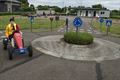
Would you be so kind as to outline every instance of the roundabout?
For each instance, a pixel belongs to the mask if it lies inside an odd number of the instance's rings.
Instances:
[[[52,36],[47,36],[35,39],[32,43],[33,47],[39,51],[46,54],[61,58],[72,60],[77,60],[92,61],[96,61],[98,62],[106,60],[111,60],[120,58],[120,49],[119,51],[120,45],[116,44],[116,43],[105,40],[99,38],[95,38],[93,44],[89,45],[79,45],[69,44],[65,42],[62,40],[63,36],[61,35],[54,35]]]

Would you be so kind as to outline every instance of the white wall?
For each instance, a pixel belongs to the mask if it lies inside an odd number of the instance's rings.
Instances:
[[[86,15],[86,11],[84,10],[81,11],[81,16],[85,17],[84,16]]]
[[[99,17],[99,11],[96,11],[96,17]]]
[[[110,17],[110,11],[107,11],[107,10],[100,10],[100,11],[96,11],[96,16],[95,17],[100,17],[101,16],[101,17]],[[86,16],[86,10],[78,11],[77,15],[79,15],[85,17]],[[88,11],[88,16],[87,17],[93,17],[94,14],[94,10],[87,10]],[[104,14],[101,14],[101,12],[104,12]],[[81,13],[80,12],[81,12]],[[81,14],[81,15],[80,14]]]
[[[89,10],[88,13],[88,17],[92,17],[93,15],[93,11]]]
[[[99,13],[99,17],[110,17],[110,11],[102,10],[100,10]],[[104,14],[101,14],[101,12],[104,12]]]
[[[45,14],[50,14],[50,10],[38,10],[37,9],[36,14],[40,15],[44,14],[42,13],[45,12]],[[54,14],[55,14],[55,11],[51,10],[51,13]]]

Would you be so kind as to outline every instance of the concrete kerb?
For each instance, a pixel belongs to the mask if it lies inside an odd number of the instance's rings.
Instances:
[[[45,48],[40,47],[36,47],[34,44],[36,43],[37,39],[40,39],[38,38],[34,40],[31,42],[32,47],[38,51],[42,53],[47,54],[49,55],[58,57],[58,58],[62,56],[58,55],[51,55],[54,53],[47,50],[43,49]]]
[[[36,42],[40,42],[39,41],[39,39],[45,38],[43,37],[41,38],[36,39],[32,41],[32,46],[37,50],[43,53],[53,56],[60,58],[68,59],[69,61],[69,59],[72,60],[76,60],[91,61],[95,61],[100,62],[104,60],[109,60],[116,59],[120,58],[120,54],[119,56],[120,51],[117,51],[117,49],[114,49],[119,47],[120,47],[120,46],[115,43],[108,41],[100,39],[96,42],[99,43],[101,45],[102,45],[102,47],[100,46],[97,46],[92,52],[91,50],[91,54],[93,52],[97,53],[97,51],[95,50],[97,50],[101,53],[103,54],[101,56],[101,54],[99,54],[95,55],[97,54],[94,55],[97,56],[99,56],[93,59],[92,60],[92,56],[89,60],[89,57],[87,60],[86,55],[87,54],[86,52],[84,56],[83,54],[79,56],[83,56],[83,59],[77,57],[73,57],[73,56],[67,54],[67,57],[66,54],[62,53],[58,54],[55,54],[57,53],[53,51],[53,52],[48,49],[49,50],[46,49],[42,46],[35,46]],[[118,53],[117,54],[110,53],[110,57],[109,55],[108,57],[109,53],[111,50],[112,51],[112,48],[108,46],[110,46],[110,45],[107,44],[110,43],[110,44],[115,46],[116,45],[118,46],[114,48],[113,49],[113,50],[114,53]],[[108,48],[104,49],[103,50],[103,51],[99,49],[102,49],[103,46],[104,48],[107,46],[109,47]],[[106,51],[109,50],[110,50],[110,51],[108,51],[105,55],[103,53]],[[56,35],[59,36],[60,38],[64,36],[58,35]],[[50,40],[46,38],[48,42]],[[104,41],[104,43],[100,42],[103,41]],[[105,44],[106,42],[106,46],[104,46]],[[100,57],[102,56],[103,55],[103,56],[104,57]],[[92,55],[87,55],[90,56]],[[38,44],[40,43],[36,43]],[[97,38],[96,39],[97,41]],[[43,43],[44,45],[44,42]]]

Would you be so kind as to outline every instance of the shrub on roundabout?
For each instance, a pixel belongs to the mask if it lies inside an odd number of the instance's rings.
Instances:
[[[77,32],[79,33],[73,32],[66,32],[64,35],[64,41],[68,43],[80,45],[87,45],[93,43],[94,38],[93,37],[92,35],[86,32]]]

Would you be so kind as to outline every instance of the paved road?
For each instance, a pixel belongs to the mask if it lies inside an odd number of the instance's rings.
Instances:
[[[31,59],[30,60],[27,56],[23,57],[18,57],[20,56],[15,57],[13,61],[9,61],[7,58],[7,51],[3,51],[2,49],[1,42],[0,44],[0,80],[120,80],[120,59],[115,60],[105,61],[99,63],[95,62],[81,61],[77,61],[67,60],[60,58],[58,58],[46,55],[34,50],[34,57]],[[36,38],[43,36],[57,34],[61,34],[63,33],[54,32],[50,33],[52,32],[33,33],[31,33],[28,31],[24,31],[24,38],[27,46],[29,43],[29,42]],[[105,36],[101,35],[95,35],[96,37],[100,37],[100,38],[115,42],[119,44],[120,44],[120,38],[110,37]]]
[[[71,61],[57,58],[43,54],[37,51],[34,51],[34,55],[35,57],[31,59],[27,58],[27,56],[23,57],[16,56],[13,61],[9,61],[7,57],[7,51],[3,51],[1,47],[0,50],[2,52],[0,58],[1,56],[1,65],[0,80],[18,80],[50,80],[74,80],[72,79],[79,80],[80,76],[82,80],[96,80],[96,71],[95,67],[96,63],[95,62],[91,62]],[[61,34],[62,33],[55,32],[49,33],[51,32],[41,33],[31,33],[28,31],[24,31],[24,35],[25,43],[26,41],[28,46],[29,41],[31,41],[35,38],[42,36],[49,35]],[[87,75],[88,75],[88,77],[84,77]],[[32,77],[29,77],[30,76]]]
[[[7,72],[0,74],[0,80],[9,80],[7,79],[12,80],[97,80],[96,73],[96,63],[94,62],[88,62],[74,61],[66,60],[46,55],[42,55],[42,56],[22,65],[10,70]]]
[[[2,48],[2,42],[0,42],[0,72],[4,72],[4,71],[8,70],[8,69],[18,65],[18,64],[22,64],[20,63],[27,61],[25,60],[30,60],[30,58],[28,58],[28,55],[20,56],[15,56],[13,60],[12,61],[8,60],[8,51],[4,51]],[[34,40],[32,39],[39,37],[36,35],[34,35],[28,32],[25,32],[24,36],[25,44],[27,47],[29,45],[30,41]],[[41,54],[33,52],[35,53],[33,58],[38,56]],[[4,33],[0,34],[3,35],[3,34]],[[32,36],[34,37],[31,37]],[[1,41],[2,41],[2,40],[1,39]]]

